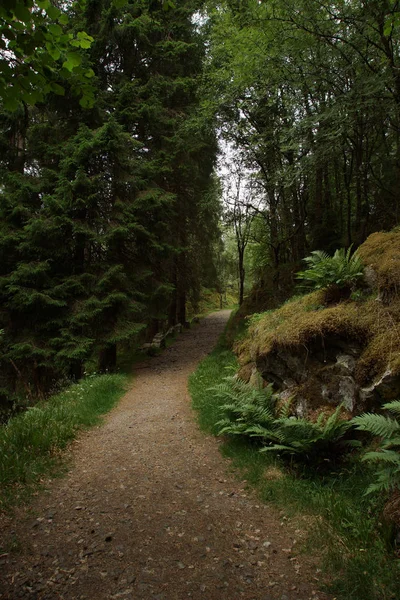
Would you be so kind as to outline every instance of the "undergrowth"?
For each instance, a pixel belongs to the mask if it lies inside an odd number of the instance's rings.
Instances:
[[[127,377],[123,375],[109,375],[91,376],[29,409],[25,412],[10,419],[6,425],[0,427],[0,509],[8,509],[15,503],[28,497],[38,484],[44,475],[54,474],[61,464],[60,453],[80,430],[97,424],[100,420],[100,416],[110,410],[123,393],[127,382]]]
[[[356,440],[344,438],[351,428],[351,423],[341,418],[342,406],[338,407],[330,416],[322,412],[316,422],[291,415],[291,399],[281,403],[273,393],[272,386],[255,388],[254,386],[235,377],[226,377],[223,382],[208,389],[214,399],[223,402],[219,409],[223,418],[217,422],[219,435],[233,435],[256,439],[261,444],[260,452],[272,452],[309,462],[317,467],[340,457],[347,451],[360,444]]]
[[[338,600],[394,600],[400,598],[400,563],[391,544],[392,532],[382,519],[383,498],[364,494],[375,473],[367,464],[351,459],[329,471],[319,472],[309,467],[289,467],[274,455],[259,452],[259,443],[234,436],[225,440],[221,447],[222,454],[231,459],[232,468],[247,480],[248,484],[255,487],[263,501],[273,503],[286,513],[289,519],[295,519],[298,527],[307,528],[308,536],[304,551],[310,550],[321,556],[323,569],[330,582],[329,589]],[[226,401],[210,392],[209,388],[217,386],[237,368],[236,358],[223,341],[200,365],[190,380],[190,390],[202,429],[217,436],[221,415],[221,407]]]
[[[368,413],[355,417],[353,420],[358,429],[368,432],[374,436],[379,436],[381,439],[380,444],[377,450],[368,452],[362,459],[368,461],[376,465],[376,476],[375,481],[368,487],[368,493],[378,492],[383,491],[400,490],[400,401],[394,401],[389,403],[384,404],[382,408],[391,413],[395,418],[379,414],[374,414]]]

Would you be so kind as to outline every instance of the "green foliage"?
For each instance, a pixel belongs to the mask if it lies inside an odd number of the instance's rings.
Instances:
[[[10,419],[7,424],[0,427],[0,508],[5,506],[6,501],[11,502],[20,491],[20,486],[29,486],[38,485],[41,474],[50,472],[59,457],[59,452],[84,428],[98,424],[101,415],[110,410],[123,393],[127,380],[125,376],[119,375],[90,376],[78,384],[71,386],[62,392]]]
[[[320,289],[331,286],[335,286],[339,288],[349,287],[353,289],[363,276],[364,267],[360,258],[355,251],[352,255],[350,247],[347,251],[343,248],[337,250],[332,257],[322,251],[313,251],[310,256],[306,257],[304,261],[307,265],[307,269],[297,273],[297,278],[306,282],[307,286],[313,289]]]
[[[195,373],[192,374],[189,380],[189,388],[193,402],[193,406],[198,412],[199,422],[202,429],[217,435],[218,428],[216,424],[220,415],[220,400],[208,392],[211,385],[216,385],[223,382],[228,373],[232,373],[237,366],[237,361],[232,351],[227,349],[222,342],[216,349],[201,362]]]
[[[355,440],[344,439],[351,426],[350,422],[342,420],[340,405],[330,417],[321,412],[315,423],[303,418],[290,416],[291,406],[290,400],[282,403],[279,407],[270,387],[257,389],[235,377],[231,377],[209,391],[213,393],[221,405],[224,418],[217,423],[219,435],[238,435],[259,440],[263,445],[262,452],[271,452],[298,458],[303,461],[318,463],[333,459],[356,444]]]
[[[254,487],[263,502],[275,505],[296,528],[308,533],[308,537],[302,546],[307,552],[313,552],[322,559],[320,565],[329,582],[328,591],[339,600],[391,600],[400,596],[399,561],[393,554],[390,544],[391,532],[381,521],[382,503],[378,497],[363,495],[370,476],[363,463],[351,460],[332,470],[315,470],[315,463],[304,462],[301,468],[287,470],[277,458],[276,453],[259,452],[259,446],[248,442],[243,436],[232,435],[226,437],[220,447],[223,455],[229,458],[229,463],[248,485]],[[194,405],[199,412],[200,423],[208,431],[218,434],[216,423],[220,417],[220,399],[209,392],[209,388],[224,384],[223,379],[234,358],[222,343],[213,353],[205,358],[191,377],[190,389]]]
[[[48,0],[6,0],[0,7],[0,98],[6,110],[15,111],[22,101],[30,106],[43,101],[46,95],[52,92],[59,95],[65,95],[65,85],[71,85],[79,96],[82,106],[91,107],[94,102],[94,90],[89,80],[94,74],[92,70],[83,64],[84,58],[82,51],[90,48],[94,38],[83,31],[74,32],[70,25],[70,14],[83,9],[85,5],[84,0],[73,1],[68,8],[59,8]],[[60,86],[59,77],[66,81]]]
[[[13,52],[19,52],[22,60],[14,65],[21,83],[34,70],[39,79],[35,84],[26,83],[26,98],[5,81],[6,90],[22,99],[14,113],[0,111],[0,298],[0,326],[4,331],[0,361],[1,403],[9,406],[15,395],[31,404],[48,394],[58,380],[80,378],[88,361],[97,371],[115,371],[121,344],[140,345],[157,330],[187,320],[185,311],[188,298],[198,301],[201,284],[214,288],[217,278],[212,252],[219,239],[220,202],[217,182],[212,173],[217,148],[212,123],[199,115],[197,89],[205,50],[193,19],[194,6],[187,3],[172,9],[172,2],[133,2],[126,0],[100,0],[96,3],[81,0],[56,6],[47,0],[25,2],[8,0],[0,10],[0,26],[32,30],[32,37],[21,35]],[[20,14],[12,11],[20,3],[29,9]],[[46,43],[39,44],[36,34],[45,36]],[[87,97],[85,85],[92,90],[92,102]],[[41,95],[28,98],[33,89]]]
[[[366,413],[353,418],[352,422],[359,430],[367,432],[374,436],[382,438],[376,451],[368,451],[363,457],[363,460],[372,463],[375,468],[375,481],[367,488],[367,493],[386,491],[400,489],[400,421],[395,417],[400,417],[400,401],[394,401],[383,405],[384,409],[392,413],[394,417],[388,417],[382,414]]]
[[[224,415],[223,419],[217,423],[219,434],[240,435],[259,438],[265,441],[276,439],[274,430],[276,417],[275,412],[275,400],[272,393],[272,387],[257,389],[244,382],[236,377],[230,377],[217,386],[210,388],[209,392],[214,394],[218,401],[223,403],[220,408]]]
[[[294,273],[303,257],[318,248],[331,254],[340,246],[362,243],[370,233],[389,229],[397,223],[397,197],[398,165],[395,158],[398,152],[399,100],[395,84],[399,67],[399,56],[393,42],[399,35],[399,12],[397,2],[360,2],[316,3],[309,0],[289,0],[274,2],[212,2],[205,28],[210,35],[204,110],[217,115],[221,133],[229,147],[227,162],[236,162],[236,155],[252,170],[261,199],[252,233],[254,270],[260,279],[260,289],[267,289],[272,278],[275,293],[281,291],[285,272]],[[255,206],[257,195],[253,194],[250,201],[242,201],[242,207]],[[340,286],[350,273],[335,273]],[[311,285],[320,285],[322,277],[318,277]],[[234,147],[235,159],[230,158]]]

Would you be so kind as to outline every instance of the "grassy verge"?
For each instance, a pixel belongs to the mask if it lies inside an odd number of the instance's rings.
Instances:
[[[195,308],[189,301],[187,305],[187,314],[188,320],[195,316],[201,317],[201,318],[212,312],[222,309],[229,309],[237,306],[238,295],[229,290],[223,297],[222,306],[221,305],[221,298],[219,293],[214,289],[202,288],[200,294],[200,300]]]
[[[59,470],[62,462],[60,457],[61,451],[83,429],[99,423],[101,415],[110,410],[122,395],[126,387],[127,377],[123,375],[104,375],[89,377],[17,416],[0,428],[0,509],[7,509],[17,502],[26,499],[38,485],[42,476],[52,474]]]
[[[391,541],[391,530],[381,521],[382,507],[381,500],[363,494],[369,482],[369,470],[354,460],[333,472],[319,474],[308,470],[294,471],[267,454],[260,454],[256,446],[240,439],[226,440],[222,447],[223,454],[232,460],[232,465],[258,492],[263,501],[273,503],[286,513],[287,518],[299,521],[309,530],[305,550],[309,549],[321,556],[323,568],[332,582],[330,589],[338,600],[398,600],[400,596],[400,560],[395,556]],[[223,341],[200,365],[189,381],[194,408],[198,411],[200,425],[203,430],[216,434],[215,424],[220,418],[219,408],[209,388],[219,383],[235,369],[236,358]]]

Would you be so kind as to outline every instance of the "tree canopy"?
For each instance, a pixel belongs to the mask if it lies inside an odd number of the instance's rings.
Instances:
[[[2,339],[1,375],[3,394],[43,395],[62,377],[80,377],[88,364],[103,371],[115,368],[118,350],[126,343],[140,343],[166,324],[185,323],[187,300],[197,300],[202,280],[209,277],[213,245],[218,237],[219,197],[214,191],[213,169],[217,149],[213,124],[200,115],[198,88],[204,55],[203,39],[192,19],[198,5],[192,1],[168,11],[161,2],[104,0],[93,2],[68,3],[54,12],[49,2],[30,3],[28,11],[19,11],[19,3],[3,9],[3,27],[20,25],[38,34],[30,46],[23,34],[16,45],[7,44],[2,57],[9,68],[0,120],[0,177],[1,327],[5,330]],[[90,102],[84,89],[83,77],[91,81]],[[21,95],[13,81],[18,80],[26,92]],[[60,51],[49,58],[53,42]]]
[[[149,339],[160,329],[186,320],[187,303],[198,304],[202,284],[222,291],[232,269],[221,239],[221,218],[235,226],[236,237],[225,235],[231,256],[232,239],[236,240],[240,300],[243,301],[245,271],[271,290],[276,298],[285,298],[304,257],[314,250],[332,251],[361,244],[372,231],[394,227],[399,222],[400,144],[400,6],[397,0],[272,0],[268,3],[189,0],[176,4],[168,0],[4,0],[0,8],[0,263],[1,395],[9,397],[44,395],[60,378],[81,376],[85,368],[114,369],[120,348]],[[228,146],[235,151],[225,189],[215,168],[218,153]],[[230,197],[231,201],[223,210],[220,196]],[[246,193],[235,193],[235,177]]]
[[[250,0],[244,3],[226,2],[215,4],[209,12],[210,43],[207,64],[208,91],[203,108],[216,113],[222,137],[235,147],[249,167],[254,169],[264,190],[264,219],[267,234],[265,238],[271,265],[276,268],[285,264],[295,264],[311,250],[320,249],[331,251],[343,245],[360,244],[373,230],[389,228],[398,222],[399,212],[398,188],[400,171],[399,70],[399,3],[395,0],[380,2],[356,0],[337,2],[302,0],[275,1],[264,3]]]

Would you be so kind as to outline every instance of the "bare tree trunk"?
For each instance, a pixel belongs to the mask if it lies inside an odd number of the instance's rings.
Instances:
[[[114,342],[114,344],[110,344],[105,347],[100,351],[99,356],[99,372],[112,372],[116,370],[117,362],[117,346]]]
[[[241,248],[238,243],[238,257],[239,285],[239,306],[241,306],[243,302],[244,298],[244,287],[245,279],[244,256],[244,248]]]

